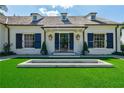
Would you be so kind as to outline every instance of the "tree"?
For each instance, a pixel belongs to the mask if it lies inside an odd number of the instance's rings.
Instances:
[[[0,5],[0,15],[4,15],[5,14],[3,13],[8,11],[8,9],[6,5]]]

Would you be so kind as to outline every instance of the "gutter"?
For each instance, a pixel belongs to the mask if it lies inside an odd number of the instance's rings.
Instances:
[[[45,26],[42,28],[85,28],[85,26]]]
[[[110,26],[123,25],[124,25],[124,24],[84,24],[87,26],[106,26],[106,25]]]

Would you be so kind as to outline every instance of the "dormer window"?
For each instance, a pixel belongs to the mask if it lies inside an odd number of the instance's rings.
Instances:
[[[36,21],[37,20],[37,16],[33,16],[33,21]]]
[[[67,20],[67,13],[61,13],[61,20]]]
[[[32,21],[37,21],[41,19],[42,17],[40,14],[36,13],[32,13],[30,14],[32,18]]]
[[[95,20],[96,18],[95,14],[94,16],[93,14],[91,17],[91,20]]]
[[[89,13],[87,16],[86,14],[86,18],[87,18],[93,21],[96,20],[96,14],[98,13],[94,12]]]
[[[66,20],[66,16],[62,16],[62,20]]]

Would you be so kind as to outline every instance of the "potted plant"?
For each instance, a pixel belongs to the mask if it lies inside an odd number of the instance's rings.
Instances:
[[[84,42],[83,47],[82,53],[83,55],[87,55],[89,52],[88,47],[86,42]]]
[[[44,55],[48,55],[47,47],[45,41],[44,41],[42,45],[41,54]]]
[[[124,52],[124,44],[122,45],[121,46],[121,51]]]

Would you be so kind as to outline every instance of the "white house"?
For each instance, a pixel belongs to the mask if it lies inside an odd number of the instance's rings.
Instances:
[[[69,17],[67,13],[61,13],[61,16],[43,16],[37,13],[33,13],[32,12],[30,16],[0,16],[0,51],[3,51],[3,44],[7,42],[7,43],[12,44],[11,48],[11,52],[12,51],[18,54],[40,54],[40,51],[44,40],[46,43],[49,55],[62,54],[68,54],[66,55],[73,54],[77,55],[81,54],[83,44],[86,40],[89,50],[89,54],[110,54],[114,52],[120,52],[120,34],[121,24],[103,18],[97,17],[97,13],[96,12],[92,12],[85,16],[70,16]]]

